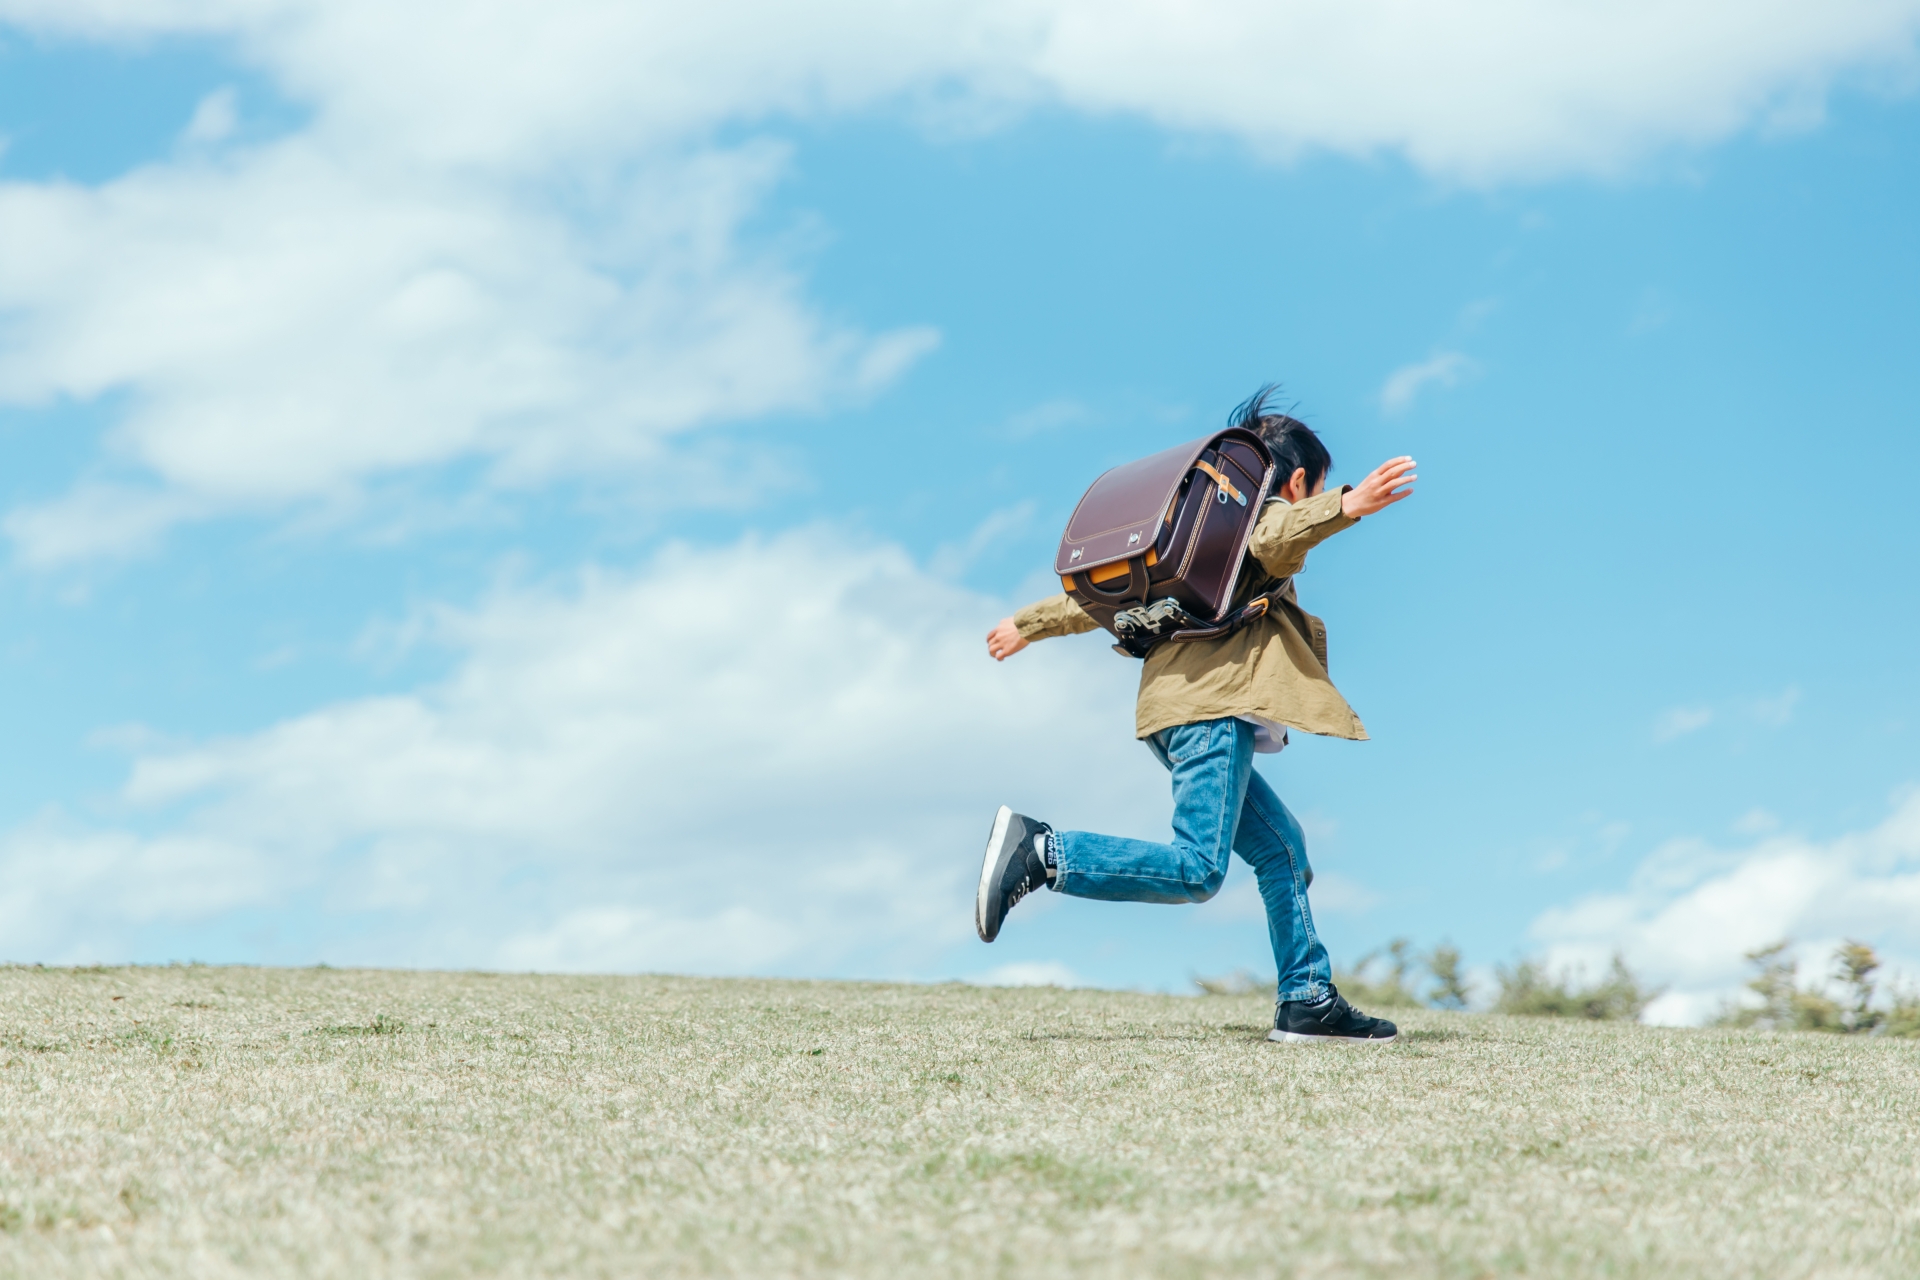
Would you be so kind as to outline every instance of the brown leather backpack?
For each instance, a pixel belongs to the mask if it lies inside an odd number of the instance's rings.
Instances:
[[[1263,596],[1235,610],[1231,605],[1248,542],[1275,479],[1275,466],[1264,441],[1248,430],[1231,428],[1107,471],[1088,489],[1069,520],[1055,563],[1066,592],[1098,623],[1117,637],[1116,650],[1141,658],[1162,642],[1207,639],[1225,635],[1264,613],[1271,601]]]

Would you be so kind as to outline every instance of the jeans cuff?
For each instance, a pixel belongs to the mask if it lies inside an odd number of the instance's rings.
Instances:
[[[1328,994],[1328,985],[1322,982],[1313,984],[1290,992],[1282,990],[1277,997],[1277,1003],[1312,1002],[1320,1000]]]

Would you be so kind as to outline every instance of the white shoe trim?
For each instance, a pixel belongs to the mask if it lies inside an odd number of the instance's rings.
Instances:
[[[1268,1033],[1267,1039],[1274,1042],[1305,1043],[1365,1044],[1374,1045],[1393,1043],[1397,1038],[1397,1034],[1382,1038],[1355,1037],[1287,1032],[1276,1028]]]
[[[1014,814],[1009,806],[1002,805],[997,812],[983,858],[983,863],[976,898],[976,932],[983,942],[991,941],[987,936],[986,919],[992,873],[996,859],[996,852],[1004,842],[1010,822]]]

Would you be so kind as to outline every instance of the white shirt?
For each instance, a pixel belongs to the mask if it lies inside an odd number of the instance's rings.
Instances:
[[[1254,742],[1255,753],[1276,753],[1282,751],[1288,744],[1288,729],[1286,725],[1244,714],[1237,717],[1253,726],[1255,731]]]

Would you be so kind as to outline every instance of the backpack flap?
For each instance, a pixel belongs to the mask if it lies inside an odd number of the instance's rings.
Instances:
[[[1160,640],[1213,638],[1244,622],[1229,606],[1246,546],[1275,477],[1265,444],[1250,432],[1230,428],[1105,472],[1086,492],[1070,519],[1055,560],[1066,590],[1094,620],[1122,641],[1116,647],[1140,657]]]
[[[1064,577],[1145,553],[1154,547],[1156,534],[1183,482],[1191,474],[1195,460],[1213,443],[1211,435],[1106,471],[1090,486],[1073,512],[1057,553],[1056,573]]]

